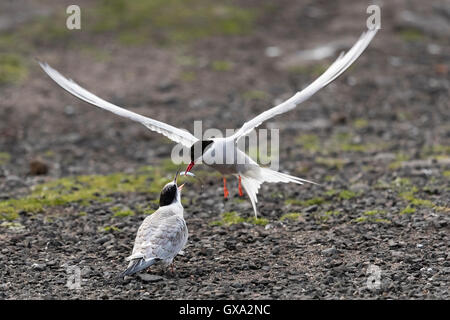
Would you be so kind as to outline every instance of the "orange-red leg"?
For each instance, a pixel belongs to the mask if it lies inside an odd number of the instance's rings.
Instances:
[[[244,195],[242,190],[241,181],[241,176],[239,176],[239,186],[238,184],[239,195],[242,196]]]
[[[226,179],[227,178],[223,177],[224,189],[224,198],[227,198],[229,196],[229,192],[226,186]]]

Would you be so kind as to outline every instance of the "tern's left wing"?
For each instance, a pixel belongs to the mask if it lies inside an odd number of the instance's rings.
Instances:
[[[377,28],[375,28],[362,34],[358,41],[354,45],[344,56],[343,52],[337,59],[323,74],[307,87],[284,102],[262,113],[246,123],[233,135],[228,138],[236,140],[248,134],[255,128],[265,121],[278,115],[289,111],[295,108],[299,104],[305,101],[321,89],[328,85],[346,70],[362,53],[367,47],[377,32]]]
[[[40,65],[45,72],[60,86],[71,94],[84,101],[98,107],[109,111],[118,115],[141,123],[151,130],[159,133],[167,137],[173,141],[181,144],[187,147],[191,147],[198,139],[196,138],[189,132],[170,125],[138,114],[115,105],[102,99],[90,92],[80,86],[72,80],[65,77],[46,63],[39,62]]]

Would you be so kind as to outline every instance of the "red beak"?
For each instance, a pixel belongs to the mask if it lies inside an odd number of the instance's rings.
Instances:
[[[185,172],[185,174],[189,172],[190,172],[190,171],[193,167],[195,165],[194,161],[191,161],[187,168]]]

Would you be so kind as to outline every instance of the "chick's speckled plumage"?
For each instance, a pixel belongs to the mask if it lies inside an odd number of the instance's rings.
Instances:
[[[187,241],[188,235],[187,227],[183,217],[183,209],[180,204],[177,209],[175,204],[159,208],[156,212],[146,218],[140,227],[137,234],[132,254],[128,259],[129,260],[142,257],[146,260],[156,258],[168,264],[170,264],[175,256],[182,250]]]
[[[174,182],[165,186],[165,188],[175,185],[176,191],[175,198],[171,204],[162,206],[156,211],[145,219],[139,228],[135,240],[132,255],[126,259],[130,262],[127,269],[120,276],[130,275],[140,271],[158,262],[166,266],[171,264],[175,256],[183,249],[187,242],[188,236],[188,230],[183,215],[184,210],[180,200],[180,191]]]

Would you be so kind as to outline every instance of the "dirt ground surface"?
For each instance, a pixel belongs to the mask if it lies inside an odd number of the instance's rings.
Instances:
[[[0,3],[0,276],[0,299],[411,299],[449,299],[450,273],[449,227],[450,127],[449,91],[450,87],[450,7],[447,1],[384,1],[381,10],[381,29],[357,62],[332,84],[289,113],[274,118],[260,128],[279,129],[280,170],[318,183],[322,185],[263,184],[258,195],[259,218],[255,220],[248,197],[239,198],[236,179],[229,179],[230,197],[224,201],[221,176],[201,165],[193,170],[202,180],[188,179],[182,197],[190,236],[183,255],[177,256],[175,274],[158,266],[117,283],[114,276],[125,269],[137,230],[144,217],[156,209],[159,189],[172,178],[178,166],[169,163],[174,144],[145,127],[83,103],[61,90],[40,70],[35,58],[46,62],[100,97],[136,112],[193,131],[195,120],[203,120],[203,128],[232,129],[310,84],[343,50],[348,50],[366,28],[368,1],[249,0],[220,2],[206,5],[203,0],[159,2],[178,10],[136,8],[119,0],[112,1],[123,19],[117,22],[101,1],[78,1],[82,11],[82,30],[65,29],[67,1],[41,1],[6,1]],[[318,60],[307,59],[308,50],[325,47],[330,54]],[[138,20],[140,12],[154,15]],[[201,20],[192,10],[201,10]],[[187,27],[181,23],[197,21]]]

